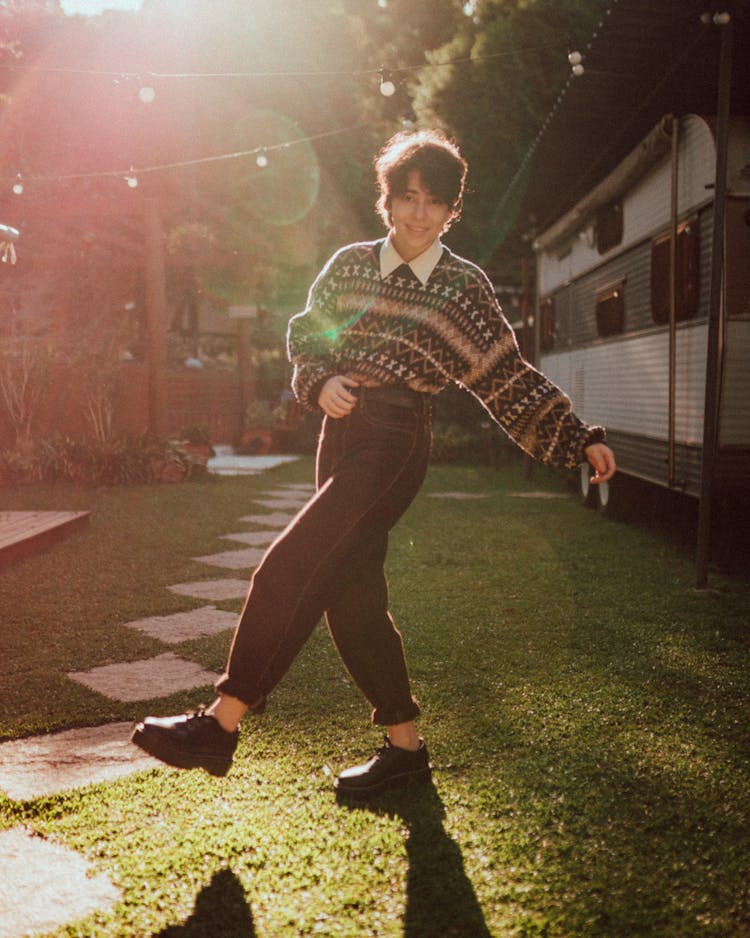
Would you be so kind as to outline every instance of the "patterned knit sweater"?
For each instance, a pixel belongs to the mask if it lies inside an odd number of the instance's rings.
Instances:
[[[416,391],[436,394],[452,382],[467,389],[482,403],[494,420],[524,451],[543,462],[572,469],[584,461],[584,447],[604,439],[604,429],[586,426],[573,414],[568,397],[520,356],[515,336],[502,313],[489,280],[478,267],[445,248],[425,287],[408,267],[402,266],[381,281],[379,255],[382,240],[345,246],[331,258],[312,285],[305,310],[289,320],[288,355],[294,365],[293,388],[301,405],[314,411],[323,383],[336,374],[354,374],[384,385],[405,386]]]

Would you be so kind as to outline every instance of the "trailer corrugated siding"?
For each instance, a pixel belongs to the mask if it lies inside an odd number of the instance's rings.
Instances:
[[[750,449],[750,319],[729,319],[727,323],[724,359],[724,377],[722,389],[719,441],[721,446],[740,446]],[[750,464],[745,468],[750,476]]]
[[[542,361],[542,371],[569,394],[576,412],[588,423],[604,424],[613,430],[656,438],[666,438],[668,430],[668,332],[660,332],[628,337],[563,353],[546,355]],[[683,325],[677,332],[676,411],[676,440],[687,445],[700,445],[702,441],[707,332],[705,323]]]

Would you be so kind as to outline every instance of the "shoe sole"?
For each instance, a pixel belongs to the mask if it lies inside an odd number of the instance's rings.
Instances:
[[[203,756],[199,753],[192,753],[188,754],[173,746],[165,737],[150,733],[136,726],[131,735],[131,741],[138,747],[149,755],[173,767],[183,769],[192,769],[201,768],[217,778],[226,776],[232,764],[232,759],[220,759],[207,754]]]
[[[426,783],[430,781],[432,776],[432,769],[429,767],[415,772],[404,773],[394,776],[374,785],[366,787],[352,787],[342,786],[337,778],[334,784],[334,789],[338,795],[355,798],[366,798],[378,794],[387,789],[405,787],[416,784]]]

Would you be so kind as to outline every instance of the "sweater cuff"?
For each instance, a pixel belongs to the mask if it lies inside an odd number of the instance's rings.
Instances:
[[[293,379],[293,389],[298,401],[304,409],[310,412],[316,412],[319,408],[317,401],[324,384],[335,372],[319,367],[311,370],[299,368]]]

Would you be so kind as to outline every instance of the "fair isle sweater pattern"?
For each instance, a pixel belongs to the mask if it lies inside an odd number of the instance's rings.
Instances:
[[[338,374],[353,374],[379,383],[404,386],[419,392],[437,394],[452,382],[472,392],[507,435],[525,452],[543,462],[571,469],[583,462],[585,446],[605,439],[602,427],[587,427],[572,411],[570,401],[562,391],[521,357],[513,330],[504,317],[489,280],[480,268],[446,248],[425,286],[405,265],[381,280],[378,254],[383,240],[345,246],[332,257],[312,284],[305,310],[289,320],[288,353],[294,367],[293,388],[299,402],[308,410],[316,410],[319,392],[327,379]]]

